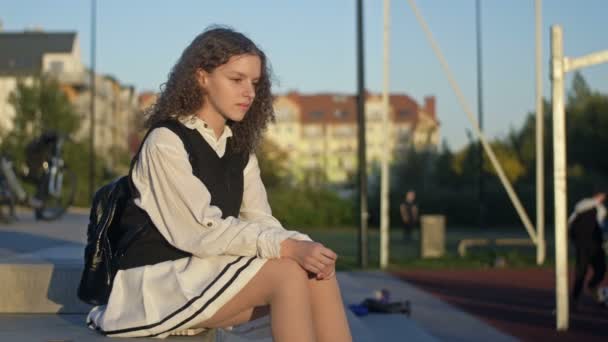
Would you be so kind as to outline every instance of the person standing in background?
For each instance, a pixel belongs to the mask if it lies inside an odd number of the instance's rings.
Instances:
[[[404,230],[404,240],[406,241],[411,240],[413,232],[417,225],[419,220],[419,214],[418,205],[416,201],[416,193],[412,190],[408,190],[404,198],[404,200],[400,205],[400,212],[403,224]]]
[[[586,277],[589,266],[593,269],[593,276],[587,284],[587,286],[594,299],[599,302],[598,286],[604,278],[606,271],[606,254],[602,247],[603,238],[602,229],[606,215],[606,209],[604,203],[607,194],[603,191],[596,191],[592,197],[582,199],[576,204],[575,208],[568,221],[569,233],[569,237],[574,246],[576,259],[575,278],[572,293],[572,308],[576,309]]]

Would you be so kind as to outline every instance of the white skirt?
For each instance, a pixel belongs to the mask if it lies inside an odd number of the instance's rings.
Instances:
[[[209,319],[244,287],[262,267],[266,260],[255,257],[223,256],[214,256],[205,258],[192,257],[124,270],[119,270],[115,277],[108,304],[92,308],[87,318],[87,323],[89,327],[111,337],[152,337],[165,338],[173,332],[189,328]]]

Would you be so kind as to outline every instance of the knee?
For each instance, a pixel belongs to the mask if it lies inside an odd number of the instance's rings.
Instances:
[[[340,292],[338,282],[336,277],[334,274],[334,276],[328,279],[318,280],[316,278],[312,278],[308,280],[308,282],[309,286],[312,291],[331,291],[332,293],[336,291],[339,293]]]
[[[307,280],[307,272],[295,261],[291,259],[285,258],[281,258],[283,259],[279,259],[279,266],[281,277],[282,279],[290,281],[294,281],[301,282]]]
[[[264,276],[266,283],[275,288],[279,288],[283,286],[290,286],[294,283],[300,282],[305,283],[307,278],[307,273],[298,263],[291,259],[283,258],[268,260],[264,268],[263,276]]]
[[[290,297],[294,295],[294,293],[299,293],[303,291],[307,291],[307,273],[302,269],[298,263],[290,259],[276,259],[267,261],[268,271],[267,283],[270,287],[270,292],[267,298],[269,304],[274,300],[272,299],[286,296]]]

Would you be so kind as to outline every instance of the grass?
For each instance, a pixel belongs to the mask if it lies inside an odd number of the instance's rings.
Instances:
[[[510,229],[502,230],[490,230],[482,232],[463,229],[448,229],[446,239],[446,252],[444,256],[439,258],[420,258],[420,242],[418,236],[409,241],[404,241],[400,230],[396,229],[391,231],[390,246],[389,270],[399,270],[419,268],[431,269],[468,268],[483,268],[494,267],[496,260],[502,260],[509,267],[536,267],[536,249],[532,247],[475,247],[470,249],[466,257],[460,257],[457,253],[458,242],[464,238],[526,237],[525,232]],[[353,228],[341,228],[339,229],[313,229],[301,230],[314,240],[322,243],[336,252],[339,256],[337,269],[342,271],[359,269],[358,256],[358,230]],[[368,269],[374,269],[379,268],[379,234],[377,229],[370,229],[368,233]],[[547,260],[542,267],[552,267],[553,263],[551,257],[553,253],[551,241],[547,236],[548,247],[547,252]]]

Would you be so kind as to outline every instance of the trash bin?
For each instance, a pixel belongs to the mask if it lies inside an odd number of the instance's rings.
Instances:
[[[431,258],[442,257],[445,252],[445,215],[422,215],[420,222],[421,223],[420,227],[421,233],[420,244],[421,258]]]

